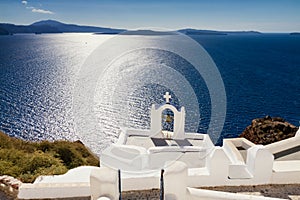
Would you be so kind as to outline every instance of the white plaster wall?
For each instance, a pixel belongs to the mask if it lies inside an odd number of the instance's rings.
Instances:
[[[187,166],[185,163],[178,161],[174,161],[176,162],[166,163],[166,164],[164,176],[164,191],[165,199],[168,200],[181,200],[186,198],[187,176],[188,175]]]
[[[229,164],[229,160],[224,151],[221,147],[217,147],[211,151],[207,156],[206,161],[206,166],[203,168],[193,169],[189,169],[188,174],[189,174],[188,179],[188,186],[190,187],[209,186],[213,186],[218,184],[221,185],[225,185],[228,178]]]
[[[271,179],[272,173],[272,168],[274,160],[273,154],[272,154],[261,145],[257,145],[252,147],[247,150],[247,167],[254,178],[253,181],[257,184],[262,184],[269,183]]]
[[[137,146],[112,144],[112,145],[103,151],[101,157],[101,162],[107,167],[111,167],[116,169],[129,170],[141,170],[148,166],[149,161],[148,160],[148,153],[146,149],[142,147]]]
[[[165,166],[165,162],[169,160],[174,162],[185,155],[177,147],[153,149],[149,149],[149,151],[142,147],[118,145],[111,145],[118,150],[110,152],[118,156],[113,160],[117,166],[124,164],[129,167],[135,166],[139,169],[145,169],[144,163],[149,164],[153,169],[149,168],[145,171],[138,170],[129,172],[121,171],[122,183],[122,191],[139,190],[159,188],[160,184],[160,169],[164,167],[167,171],[166,176],[167,189],[168,193],[172,193],[172,189],[175,196],[181,197],[184,193],[182,189],[186,185],[190,187],[233,185],[242,185],[277,184],[300,183],[300,160],[280,161],[273,161],[273,153],[278,152],[296,146],[300,144],[299,135],[295,137],[263,147],[258,145],[253,146],[246,143],[237,144],[228,140],[223,147],[208,148],[206,156],[203,159],[203,152],[199,150],[199,163],[205,161],[204,167],[187,169],[181,164],[174,168],[170,163]],[[91,183],[99,188],[92,190],[95,195],[97,191],[110,191],[114,196],[116,193],[116,177],[115,172],[105,171],[105,168],[91,167],[81,167],[70,170],[66,174],[58,176],[42,176],[37,179],[34,184],[22,184],[19,190],[19,199],[56,198],[85,197],[91,195],[90,186],[90,175],[92,171],[96,172],[91,176]],[[230,167],[233,163],[245,167],[253,177],[245,179],[229,179]],[[246,163],[241,161],[240,157],[236,158],[239,153],[236,149],[236,145],[246,145],[247,151],[247,158]],[[188,198],[193,199],[198,198],[199,191],[191,190]],[[197,152],[198,148],[189,147],[183,150]],[[183,182],[177,182],[179,188],[174,190],[177,186],[173,185],[178,178]],[[200,135],[200,137],[208,140],[208,146],[210,146],[209,137]],[[141,155],[147,155],[145,160],[139,160]],[[133,164],[132,160],[136,161],[137,165]],[[244,140],[233,140],[239,142]],[[139,159],[135,160],[136,155]],[[238,177],[239,172],[236,171]],[[106,187],[114,189],[106,189]]]
[[[95,169],[91,172],[90,181],[91,200],[96,200],[101,197],[107,197],[112,200],[118,200],[119,198],[119,194],[118,185],[119,187],[118,180],[118,171],[108,168],[104,167],[100,167],[102,168]]]
[[[31,199],[54,198],[63,198],[82,197],[86,197],[90,196],[90,175],[92,170],[100,168],[98,167],[84,166],[69,170],[66,174],[62,175],[50,176],[42,176],[37,178],[33,184],[22,184],[19,189],[18,199]]]
[[[298,160],[293,160],[291,161],[275,161],[273,166],[273,170],[272,174],[271,183],[276,184],[285,184],[300,183],[300,161]]]

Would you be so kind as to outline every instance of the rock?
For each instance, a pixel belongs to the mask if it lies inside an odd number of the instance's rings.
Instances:
[[[256,144],[262,144],[264,145],[279,141],[295,136],[296,133],[298,129],[299,128],[285,121],[283,118],[277,117],[266,116],[267,117],[252,120],[252,121],[251,125],[246,128],[240,136],[245,138],[251,141]]]
[[[3,200],[12,200],[17,199],[18,190],[20,186],[22,183],[21,181],[13,177],[5,175],[0,176],[0,199]]]
[[[13,177],[5,175],[1,176],[0,177],[0,183],[4,185],[4,187],[11,187],[16,190],[18,190],[19,186],[23,183],[21,181]]]

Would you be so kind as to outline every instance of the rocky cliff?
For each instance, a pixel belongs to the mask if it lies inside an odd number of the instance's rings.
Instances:
[[[265,117],[252,120],[252,124],[246,128],[240,136],[245,138],[251,141],[256,144],[262,144],[264,145],[276,142],[285,139],[289,138],[294,136],[298,129],[299,128],[287,122],[283,119],[278,117],[273,117],[267,116]]]

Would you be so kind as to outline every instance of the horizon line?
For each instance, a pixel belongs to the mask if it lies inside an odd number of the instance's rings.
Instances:
[[[147,27],[131,28],[124,28],[108,26],[104,26],[83,24],[73,23],[63,22],[58,20],[50,19],[44,19],[36,21],[35,21],[29,24],[19,24],[11,22],[0,22],[0,23],[5,24],[10,24],[24,26],[29,26],[37,22],[46,21],[55,21],[64,24],[69,25],[86,26],[98,28],[103,28],[120,29],[124,29],[127,31],[147,30],[159,29],[161,30],[165,29],[167,31],[177,31],[181,30],[188,29],[207,31],[227,32],[257,32],[267,34],[282,34],[287,33],[285,34],[292,33],[300,33],[300,31],[263,31],[251,29],[249,30],[248,28],[247,30],[243,29],[244,30],[238,29],[229,29],[225,30],[206,28],[185,27],[179,28],[174,28],[174,29],[163,27],[155,27],[151,26]]]

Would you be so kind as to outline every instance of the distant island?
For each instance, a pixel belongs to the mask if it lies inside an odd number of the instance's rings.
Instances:
[[[120,33],[123,35],[137,35],[152,36],[150,35],[155,36],[160,35],[158,36],[167,35],[174,35],[179,34],[175,32],[177,31],[160,31],[146,30],[140,29],[142,30],[136,30]]]
[[[178,31],[187,35],[234,35],[238,34],[247,35],[258,35],[263,33],[256,31],[224,31],[206,30],[188,29],[190,28],[186,29],[184,29],[178,30]]]
[[[0,27],[0,35],[9,35],[10,33],[5,29]]]
[[[46,20],[42,21],[36,22],[30,25],[19,25],[4,23],[0,23],[0,35],[5,35],[21,33],[33,33],[37,34],[48,33],[91,33],[89,32],[108,34],[115,34],[120,33],[126,31],[125,29],[103,28],[105,27],[83,26],[72,24],[67,24],[63,23],[53,20]]]
[[[6,23],[0,23],[0,35],[9,35],[21,33],[31,33],[35,34],[52,33],[84,33],[105,34],[117,34],[121,33],[126,34],[127,29],[123,29],[100,27],[90,26],[71,24],[66,24],[58,21],[52,20],[42,20],[44,21],[39,21],[29,25],[18,25]],[[185,28],[187,29],[174,30],[187,35],[259,35],[264,33],[256,31],[226,31],[206,30],[202,30],[189,28]],[[174,31],[166,32],[159,32],[148,30],[139,30],[137,31],[130,31],[129,35],[141,34],[144,35],[153,35],[157,34],[162,35],[168,35]],[[290,35],[299,35],[300,33],[296,32],[294,33],[290,33]]]
[[[292,32],[294,33],[290,33],[290,35],[295,35],[300,36],[300,32]]]

